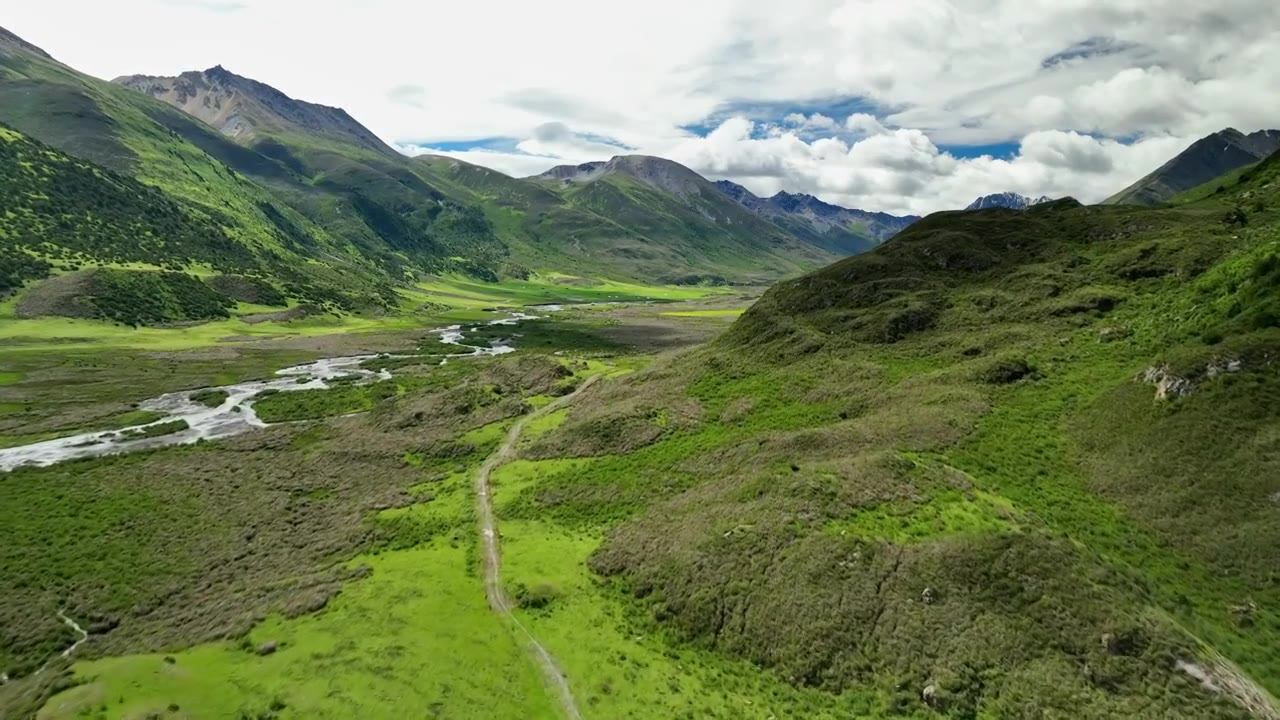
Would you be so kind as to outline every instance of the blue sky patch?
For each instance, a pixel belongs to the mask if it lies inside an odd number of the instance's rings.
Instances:
[[[958,158],[970,159],[988,155],[998,159],[1012,159],[1017,154],[1021,144],[1015,142],[1005,142],[1000,143],[977,145],[940,145],[939,149]]]
[[[484,150],[496,152],[523,154],[517,147],[520,139],[512,137],[485,137],[475,139],[440,141],[431,141],[414,143],[415,146],[425,149],[440,151],[461,152],[472,150]]]

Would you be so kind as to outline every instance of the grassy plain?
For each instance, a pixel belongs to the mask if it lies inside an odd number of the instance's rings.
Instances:
[[[520,330],[522,342],[564,354],[450,363],[398,361],[395,380],[273,395],[259,400],[258,411],[266,420],[315,420],[216,443],[17,471],[0,484],[8,517],[4,575],[15,584],[6,591],[4,665],[16,680],[0,690],[0,707],[33,710],[43,695],[70,682],[79,685],[44,709],[45,716],[133,717],[150,713],[216,718],[238,713],[341,717],[357,702],[390,716],[436,712],[463,717],[483,706],[507,717],[537,716],[546,706],[539,675],[509,631],[488,614],[474,567],[468,471],[500,440],[507,416],[566,392],[579,378],[598,373],[620,376],[645,363],[641,358],[617,357],[617,345],[596,335],[610,323],[602,315],[565,312]],[[270,341],[207,342],[230,327],[125,329],[89,321],[49,321],[49,337],[79,336],[59,344],[58,362],[50,364],[43,343],[23,343],[0,353],[7,425],[13,445],[59,434],[148,421],[156,417],[129,408],[132,402],[168,391],[243,381],[324,354],[412,350],[425,324],[494,317],[444,296],[429,318],[345,319],[333,325],[309,321],[244,324]],[[66,677],[59,662],[41,678],[29,674],[74,638],[56,615],[59,606],[84,623],[93,637],[75,656],[91,658]],[[405,600],[405,615],[417,623],[374,633],[350,620],[383,616],[371,604],[438,582],[440,593]],[[426,668],[441,681],[397,700],[391,692],[415,668]],[[332,669],[395,651],[405,662],[381,662],[341,680]],[[540,420],[532,435],[548,432],[566,416],[562,412]],[[507,643],[477,645],[468,662],[453,656],[486,636]],[[487,298],[512,308],[533,298],[507,295]],[[511,699],[508,706],[480,702],[496,688]],[[407,637],[424,639],[408,651],[387,644]],[[487,653],[501,672],[486,674],[479,659]],[[259,656],[256,648],[274,640],[277,653]],[[200,400],[215,405],[223,395],[211,392]],[[309,530],[300,536],[290,530],[300,521]],[[181,649],[220,636],[228,640]],[[470,607],[458,594],[473,590]],[[17,321],[29,328],[47,321]],[[74,539],[95,536],[87,547]]]

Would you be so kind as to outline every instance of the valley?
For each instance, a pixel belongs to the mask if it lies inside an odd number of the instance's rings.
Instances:
[[[667,148],[701,171],[631,143],[546,122],[520,143],[501,136],[410,147],[381,138],[344,109],[299,99],[223,67],[99,80],[0,28],[0,720],[239,718],[908,719],[1188,718],[1280,720],[1280,132],[1222,130],[1200,139],[1100,205],[1054,194],[1050,171],[1078,161],[1100,178],[1121,160],[1084,153],[1093,136],[1028,136],[1026,155],[997,157],[1003,144],[942,148],[857,98],[843,122],[811,110],[755,121],[773,101],[749,104],[717,129],[676,125]],[[1056,74],[1135,47],[1093,39],[1035,64]],[[936,171],[954,209],[910,215],[926,186],[894,171]],[[514,116],[571,101],[519,92],[500,101]],[[460,159],[504,154],[539,171],[507,174]],[[809,160],[823,165],[824,201],[793,180]],[[566,139],[605,158],[581,163],[547,149]],[[832,198],[872,198],[891,213],[834,205]],[[985,168],[1018,192],[963,179]],[[599,108],[578,109],[627,129],[633,122]],[[1047,156],[1040,175],[1006,169]],[[755,163],[728,154],[735,143],[755,148]],[[389,95],[427,100],[402,85]]]

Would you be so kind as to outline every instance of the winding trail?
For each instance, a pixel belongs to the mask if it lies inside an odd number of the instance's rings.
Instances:
[[[567,717],[573,720],[580,720],[580,715],[567,680],[552,656],[512,612],[512,604],[502,585],[500,577],[501,562],[499,542],[490,491],[490,476],[495,469],[511,459],[524,428],[529,421],[569,405],[596,381],[599,376],[591,376],[571,393],[519,419],[508,432],[501,446],[487,458],[475,475],[475,489],[481,534],[484,545],[484,583],[489,604],[494,611],[508,618],[524,633],[548,683],[557,689],[561,705]]]

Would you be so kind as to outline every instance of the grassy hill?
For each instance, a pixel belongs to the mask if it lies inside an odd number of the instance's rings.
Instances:
[[[835,693],[872,691],[862,707],[867,716],[1030,717],[1275,717],[1280,683],[1280,592],[1277,587],[1280,395],[1280,214],[1275,209],[1280,157],[1272,157],[1231,192],[1261,203],[1241,216],[1230,196],[1175,209],[1083,207],[1068,198],[1021,212],[1000,209],[931,215],[872,252],[775,286],[714,344],[597,391],[534,450],[542,456],[588,458],[523,494],[519,516],[614,528],[590,561],[676,636],[771,669],[790,682]]]
[[[558,196],[576,215],[589,214],[605,218],[628,230],[631,236],[620,243],[611,233],[596,231],[575,233],[574,237],[585,246],[599,246],[602,251],[620,254],[664,270],[674,280],[681,273],[759,280],[795,272],[799,268],[830,261],[835,253],[761,218],[721,192],[715,185],[680,164],[660,158],[641,156],[618,156],[607,162],[589,163],[590,171],[582,172],[576,168],[556,168],[530,180]]]
[[[828,262],[836,256],[827,247],[812,243],[750,213],[715,189],[714,185],[681,165],[657,158],[616,157],[599,177],[583,184],[543,178],[519,180],[448,158],[425,156],[417,159],[437,180],[437,185],[470,194],[489,208],[497,226],[507,228],[507,237],[516,257],[531,258],[530,265],[550,263],[596,271],[620,270],[627,275],[670,282],[721,281],[766,281]],[[646,171],[657,166],[680,179],[680,185],[665,185],[644,180]]]

